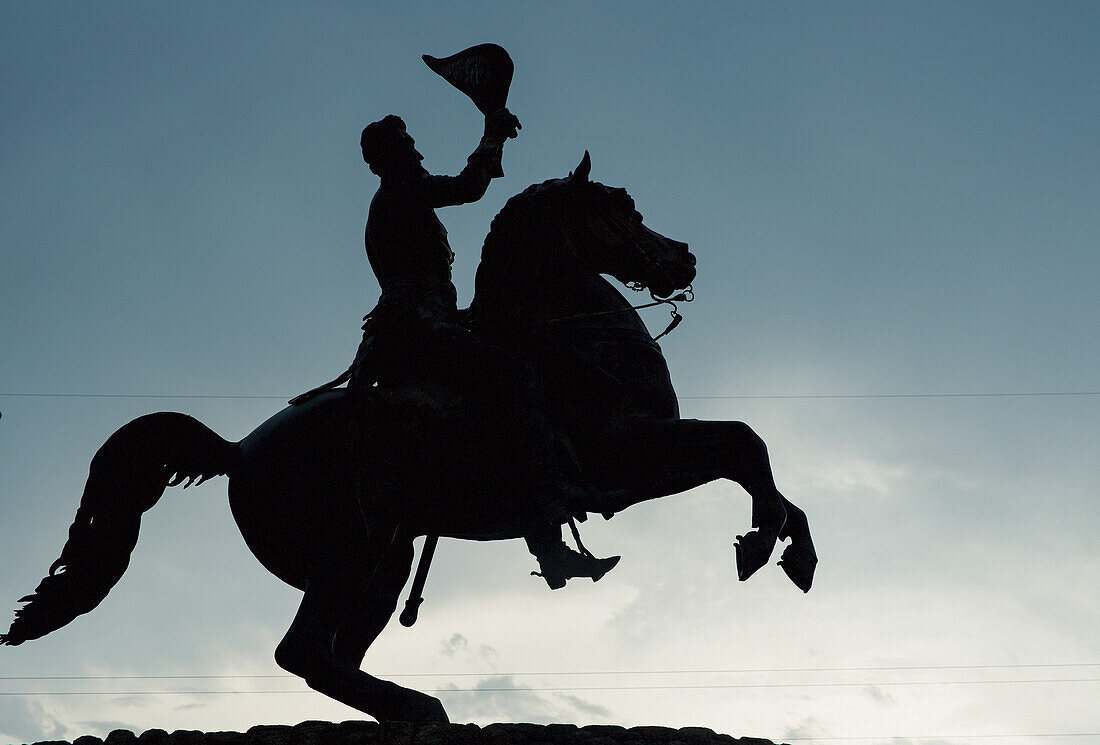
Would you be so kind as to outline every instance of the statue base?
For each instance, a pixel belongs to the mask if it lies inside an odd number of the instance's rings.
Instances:
[[[608,725],[579,726],[568,724],[492,724],[482,727],[472,724],[418,725],[397,722],[381,723],[361,721],[332,722],[306,721],[294,726],[258,725],[244,733],[179,730],[171,733],[158,729],[148,730],[139,736],[127,730],[115,730],[104,739],[88,735],[76,739],[71,745],[775,745],[769,740],[751,737],[736,738],[701,727],[672,728],[652,726],[625,727]],[[34,745],[69,745],[68,741],[46,741]]]

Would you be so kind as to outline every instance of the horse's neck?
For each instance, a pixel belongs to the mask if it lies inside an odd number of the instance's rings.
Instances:
[[[536,247],[512,246],[512,260],[506,263],[485,262],[478,268],[474,304],[479,321],[490,325],[523,326],[543,329],[557,327],[615,329],[638,332],[646,330],[640,318],[623,295],[603,277],[549,250],[545,244]]]
[[[641,417],[678,418],[678,407],[664,358],[640,317],[622,293],[600,275],[585,269],[569,258],[552,236],[542,236],[537,246],[514,241],[493,248],[507,253],[483,252],[483,263],[479,266],[471,319],[477,330],[519,357],[534,362],[545,385],[552,418],[574,436],[607,428],[611,422]],[[602,401],[600,406],[579,406],[573,398],[579,390]],[[605,390],[609,382],[617,382],[614,391]]]

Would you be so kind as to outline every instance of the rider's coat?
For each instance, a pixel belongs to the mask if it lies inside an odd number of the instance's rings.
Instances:
[[[353,364],[352,386],[436,377],[451,356],[447,352],[463,334],[454,324],[457,298],[450,274],[454,256],[448,242],[446,230],[435,213],[435,208],[478,201],[485,193],[494,171],[499,171],[504,138],[487,133],[468,159],[466,167],[456,176],[435,176],[422,169],[409,177],[383,177],[369,210],[365,234],[366,254],[382,290],[377,306],[365,318],[363,341]]]

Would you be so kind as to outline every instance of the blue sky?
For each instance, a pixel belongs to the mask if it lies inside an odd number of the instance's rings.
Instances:
[[[402,114],[433,172],[457,173],[481,132],[478,112],[418,60],[489,40],[505,45],[517,64],[509,105],[525,126],[505,152],[505,173],[480,203],[440,212],[451,236],[460,299],[469,300],[480,242],[502,202],[531,183],[567,173],[589,148],[596,180],[628,188],[651,228],[689,243],[699,259],[698,298],[664,347],[687,417],[746,420],[768,441],[780,489],[809,512],[822,558],[817,587],[804,598],[774,569],[737,584],[730,542],[748,523],[748,500],[736,485],[716,484],[584,528],[589,547],[625,558],[604,581],[551,593],[534,578],[523,544],[442,544],[418,626],[386,630],[366,659],[370,672],[468,675],[410,679],[417,686],[564,688],[720,684],[751,688],[444,693],[453,720],[693,725],[772,738],[1097,732],[1096,683],[946,683],[950,681],[1094,678],[1097,667],[942,669],[952,665],[1097,664],[1100,570],[1096,549],[1100,397],[734,399],[727,396],[1100,392],[1097,297],[1100,182],[1099,8],[1091,3],[438,3],[374,4],[48,3],[0,5],[0,342],[1,597],[9,604],[32,589],[61,548],[92,454],[115,428],[148,410],[184,410],[236,440],[280,408],[279,400],[26,397],[14,393],[290,396],[344,369],[378,290],[361,249],[366,207],[377,183],[356,152],[360,127],[390,112]],[[129,572],[98,610],[43,640],[0,652],[0,676],[279,675],[271,656],[299,600],[250,557],[229,516],[223,480],[184,493],[170,492],[147,518]],[[228,695],[0,696],[0,741],[18,742],[127,728],[242,729],[256,723],[357,716],[313,693]],[[3,691],[137,691],[215,685],[209,681],[3,681]],[[655,675],[639,671],[899,667],[936,669]],[[217,681],[217,686],[295,688],[294,679]],[[580,676],[577,671],[634,671],[630,676]]]

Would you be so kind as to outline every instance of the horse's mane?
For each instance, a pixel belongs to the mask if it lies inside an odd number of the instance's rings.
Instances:
[[[483,244],[477,276],[476,292],[469,310],[476,317],[478,307],[492,301],[491,296],[500,284],[519,274],[517,263],[531,260],[533,242],[537,240],[541,249],[546,247],[546,233],[531,229],[536,222],[547,224],[545,217],[549,205],[566,203],[565,180],[558,178],[534,184],[509,199],[493,219]],[[567,212],[563,209],[559,209],[561,215]]]
[[[585,179],[576,181],[571,177],[551,179],[532,185],[509,199],[494,218],[483,244],[478,271],[475,296],[469,310],[473,317],[477,317],[479,307],[501,301],[497,290],[513,284],[517,277],[526,277],[532,281],[532,268],[562,259],[554,249],[570,242],[563,239],[572,231],[570,220],[577,219],[585,210],[578,211],[580,204],[591,196],[599,195],[611,201],[600,203],[605,210],[611,205],[618,209],[633,211],[640,222],[641,216],[636,210],[633,200],[624,188],[610,187]]]
[[[563,208],[570,200],[571,190],[576,188],[570,178],[556,178],[532,185],[509,199],[491,222],[490,229],[483,244],[481,261],[494,263],[507,260],[515,254],[517,247],[525,246],[533,234],[539,238],[541,244],[545,245],[545,233],[531,230],[531,220],[539,213],[545,225],[545,215],[551,209],[559,217],[566,217],[570,211]],[[624,188],[608,187],[600,183],[584,180],[585,185],[600,189],[620,201],[621,208],[634,211],[640,221],[641,215],[637,213],[633,200]],[[554,223],[560,225],[562,221],[558,220]]]
[[[563,186],[564,179],[552,179],[539,183],[533,184],[523,191],[511,197],[493,219],[483,245],[481,257],[482,262],[496,263],[514,256],[516,247],[530,239],[530,218],[538,211],[544,211],[548,198],[555,198],[560,201],[565,201],[560,193]]]

